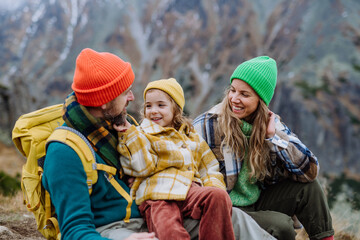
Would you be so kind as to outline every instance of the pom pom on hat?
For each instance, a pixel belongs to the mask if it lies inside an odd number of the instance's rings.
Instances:
[[[116,55],[106,52],[97,52],[89,48],[85,48],[78,56],[76,62],[76,66],[73,81],[72,88],[75,93],[77,100],[81,105],[97,107],[109,102],[114,99],[131,86],[135,77],[130,63],[124,61]]]
[[[185,103],[184,93],[182,88],[180,84],[173,78],[169,78],[171,79],[163,79],[155,81],[148,83],[148,84],[144,91],[144,101],[146,98],[146,92],[151,89],[158,89],[163,91],[167,93],[180,107],[183,110]]]
[[[239,65],[235,70],[232,75],[230,79],[230,83],[232,83],[233,79],[239,79],[244,81],[251,86],[254,90],[265,103],[269,105],[274,93],[276,85],[277,79],[277,68],[275,60],[267,56],[260,56],[244,62]]]

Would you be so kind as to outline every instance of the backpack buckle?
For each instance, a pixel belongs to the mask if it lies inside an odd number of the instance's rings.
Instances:
[[[114,177],[114,176],[106,172],[105,171],[104,175],[107,180],[107,181],[111,183],[111,181]]]
[[[92,166],[93,170],[97,170],[97,163],[92,163]]]
[[[88,189],[92,189],[92,184],[93,186],[92,181],[91,179],[90,179],[87,180]]]

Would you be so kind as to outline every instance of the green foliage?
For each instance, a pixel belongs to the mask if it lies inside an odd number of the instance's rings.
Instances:
[[[355,116],[349,112],[348,115],[349,113],[350,120],[353,125],[360,125],[360,119],[359,119]]]
[[[11,135],[10,136],[9,132],[6,132],[0,129],[0,142],[8,146],[10,146],[12,144]]]
[[[317,89],[313,87],[312,87],[305,81],[298,81],[300,82],[296,82],[295,85],[301,89],[303,94],[303,97],[306,99],[310,99],[308,98],[314,97],[317,91]]]
[[[339,194],[343,194],[345,202],[349,203],[354,210],[360,210],[360,182],[346,177],[345,174],[341,174],[340,176],[332,180],[331,181],[329,185],[329,191],[328,200],[330,208],[332,208]]]
[[[19,175],[16,177],[15,178],[8,175],[2,171],[0,171],[0,194],[7,196],[15,195],[16,192],[21,188],[19,179],[20,177]]]
[[[355,63],[353,63],[353,69],[356,71],[360,71],[360,65]]]
[[[299,81],[294,84],[302,90],[303,97],[306,99],[310,99],[315,96],[317,92],[321,92],[322,91],[331,94],[331,92],[328,86],[329,85],[325,83],[325,81],[319,86],[313,86],[308,83],[309,82],[303,81]]]

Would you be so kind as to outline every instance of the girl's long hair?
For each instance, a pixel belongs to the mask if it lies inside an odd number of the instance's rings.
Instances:
[[[224,137],[221,144],[221,148],[222,150],[224,145],[228,146],[236,156],[239,159],[243,160],[245,156],[249,158],[250,176],[249,176],[251,180],[254,176],[258,180],[264,180],[265,177],[270,175],[268,170],[268,166],[270,163],[270,150],[265,141],[266,135],[267,124],[269,120],[268,114],[269,110],[266,104],[261,100],[256,110],[249,118],[248,123],[252,124],[252,131],[249,141],[242,131],[241,128],[242,121],[232,112],[228,97],[230,89],[229,87],[225,92],[225,96],[221,103],[221,110],[219,116],[218,126],[216,130],[216,133]]]
[[[189,130],[189,132],[193,131],[194,128],[192,124],[192,120],[189,118],[185,116],[183,111],[177,103],[172,99],[170,95],[163,91],[165,93],[171,102],[173,113],[174,114],[173,119],[173,127],[177,130],[179,130],[184,123]],[[146,106],[146,101],[144,101],[142,110],[140,112],[142,120],[145,118]],[[155,89],[161,91],[160,89]],[[147,91],[151,91],[151,88],[150,90]]]

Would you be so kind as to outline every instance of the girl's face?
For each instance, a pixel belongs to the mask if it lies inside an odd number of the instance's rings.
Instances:
[[[260,101],[260,99],[256,92],[245,82],[239,79],[233,79],[228,95],[228,99],[232,112],[240,119],[245,119],[251,115],[253,113],[254,113],[258,106]]]
[[[158,124],[163,127],[173,127],[174,110],[172,102],[169,96],[164,92],[160,90],[156,89],[151,89],[146,92],[145,101],[145,117],[150,120]]]

